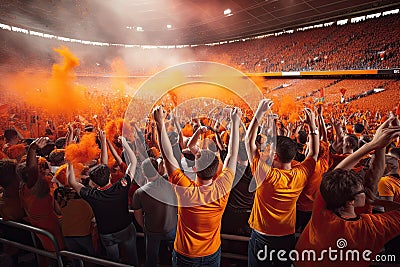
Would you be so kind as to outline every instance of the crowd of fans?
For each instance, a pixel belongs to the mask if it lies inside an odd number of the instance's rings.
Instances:
[[[191,61],[202,60],[220,62],[234,67],[246,72],[271,72],[294,71],[324,71],[366,69],[389,69],[397,67],[400,59],[397,51],[400,20],[400,16],[396,14],[358,22],[312,29],[262,38],[211,46],[199,45],[194,47],[167,49],[154,49],[107,47],[90,47],[91,53],[81,50],[86,47],[81,44],[68,44],[52,39],[46,39],[5,31],[0,33],[4,37],[0,43],[0,55],[7,64],[7,68],[13,67],[21,69],[25,67],[25,62],[42,67],[44,62],[53,63],[53,54],[51,48],[67,44],[83,61],[77,72],[84,74],[110,74],[112,70],[111,61],[116,57],[122,57],[128,66],[130,75],[150,75],[167,67],[185,61]],[[38,47],[47,47],[50,49],[38,49]],[[140,58],[147,58],[144,63]]]
[[[173,264],[203,263],[216,264],[220,261],[221,249],[220,233],[250,236],[248,256],[250,266],[265,266],[256,253],[267,244],[269,249],[291,251],[296,244],[295,231],[302,233],[296,247],[298,251],[314,248],[319,252],[340,237],[352,242],[355,235],[369,233],[365,240],[375,239],[375,245],[352,243],[350,249],[371,249],[373,257],[382,249],[383,245],[400,233],[398,226],[399,212],[383,213],[383,207],[397,209],[398,193],[399,127],[397,107],[374,112],[355,108],[349,102],[332,104],[304,102],[305,110],[285,110],[283,101],[262,100],[256,111],[252,112],[243,107],[216,107],[210,110],[198,104],[191,104],[177,116],[173,109],[176,103],[161,103],[145,121],[132,121],[123,125],[123,113],[130,99],[123,97],[109,97],[88,94],[88,102],[101,101],[103,110],[94,116],[88,111],[68,116],[55,116],[21,105],[3,107],[0,173],[2,190],[1,215],[4,219],[17,221],[47,230],[56,237],[59,248],[108,259],[138,265],[136,228],[141,227],[145,234],[146,266],[155,266],[161,240],[169,240]],[[335,229],[327,240],[321,236],[328,226],[316,223],[306,224],[310,220],[325,221],[335,227],[356,228],[342,236]],[[46,237],[38,235],[38,239],[45,250],[52,251],[56,250]],[[398,254],[398,239],[386,245],[386,253]],[[25,243],[26,237],[21,234],[11,237]],[[318,210],[314,219],[313,204],[323,211],[323,218]],[[48,266],[47,260],[40,258],[41,266]],[[134,220],[128,212],[129,207],[134,210]],[[366,220],[373,220],[375,226],[365,224]],[[287,87],[268,92],[288,91]],[[16,259],[19,253],[15,251],[10,254]],[[140,103],[151,99],[135,99]],[[393,202],[378,201],[379,197]],[[269,259],[275,265],[277,257]],[[383,235],[375,236],[376,231]]]
[[[232,102],[226,106],[218,106],[208,98],[190,102],[187,97],[170,94],[160,99],[141,97],[129,98],[124,90],[102,90],[113,85],[103,77],[79,76],[89,86],[77,105],[74,94],[64,95],[54,103],[35,87],[39,101],[33,102],[19,91],[9,88],[0,91],[0,127],[2,134],[0,140],[0,216],[4,219],[31,225],[48,231],[53,234],[60,249],[134,265],[156,266],[161,242],[167,241],[173,266],[219,266],[222,249],[220,233],[250,237],[247,254],[249,266],[289,266],[293,260],[296,266],[336,266],[340,260],[350,266],[368,266],[377,254],[394,255],[399,262],[400,179],[398,166],[400,155],[400,128],[399,81],[392,79],[269,79],[255,80],[264,97],[254,111],[247,106]],[[334,26],[272,37],[209,47],[166,50],[164,57],[181,53],[189,60],[212,60],[234,66],[246,72],[389,68],[398,67],[399,58],[395,50],[398,46],[399,17],[394,15],[345,26]],[[316,261],[299,257],[283,261],[280,256],[269,254],[265,249],[289,253],[295,249],[299,253],[312,249],[319,255],[329,248],[336,248],[339,238],[345,239],[348,250],[371,251],[368,257],[352,262],[345,259]],[[4,245],[0,266],[17,264],[21,252]],[[2,227],[4,237],[19,242],[29,244],[30,236]],[[134,75],[150,74],[163,67],[163,63],[152,62],[152,70],[139,66],[131,68]],[[37,234],[37,241],[43,249],[53,253],[56,249],[47,237]],[[138,256],[137,229],[144,232],[145,260]],[[123,121],[128,105],[135,108],[139,120]],[[6,60],[21,59],[21,64],[37,57],[27,52],[20,56],[8,55]],[[83,73],[90,72],[96,59],[92,58],[77,68]],[[39,256],[39,266],[55,265],[51,260]],[[152,50],[140,50],[140,56],[151,58]],[[365,93],[375,89],[385,89],[371,96]],[[78,262],[65,259],[71,266],[79,266]],[[94,73],[110,72],[106,67]],[[16,39],[23,38],[13,33],[7,33]],[[42,59],[52,61],[45,52]],[[174,109],[181,104],[179,115]],[[151,111],[138,107],[154,107]],[[95,48],[105,52],[110,48]]]

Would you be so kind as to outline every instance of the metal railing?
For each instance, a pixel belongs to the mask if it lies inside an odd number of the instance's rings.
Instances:
[[[24,224],[12,221],[7,221],[0,217],[0,224],[30,232],[33,242],[33,246],[24,244],[0,237],[0,243],[6,244],[20,249],[34,253],[35,255],[39,255],[56,260],[59,267],[63,267],[64,263],[62,257],[70,259],[76,259],[80,261],[80,264],[82,267],[84,262],[88,262],[104,266],[117,267],[132,267],[132,266],[102,259],[97,258],[72,252],[65,250],[60,250],[58,245],[53,235],[45,230]],[[35,234],[40,234],[46,236],[52,243],[55,249],[55,252],[51,252],[38,248],[36,242]]]

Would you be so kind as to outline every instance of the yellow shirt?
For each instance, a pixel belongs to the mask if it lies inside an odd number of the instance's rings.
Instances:
[[[393,201],[398,202],[400,202],[400,179],[390,176],[385,176],[380,179],[380,180],[378,184],[378,188],[379,196],[392,197],[393,197]]]
[[[216,252],[221,245],[220,232],[222,215],[226,206],[234,177],[234,172],[226,167],[219,176],[208,186],[201,186],[194,181],[190,180],[180,169],[175,170],[169,178],[170,182],[176,185],[175,189],[178,201],[178,220],[174,248],[179,254],[189,257],[202,257],[210,255]]]
[[[329,143],[325,141],[320,141],[320,155],[316,163],[315,169],[313,173],[309,179],[308,179],[306,184],[299,197],[297,203],[297,210],[304,211],[312,211],[313,205],[315,198],[320,186],[322,178],[323,173],[327,171],[329,167]]]
[[[257,183],[257,189],[255,193],[253,208],[249,220],[249,224],[251,228],[267,235],[278,236],[283,236],[295,233],[296,209],[296,202],[306,183],[308,178],[314,171],[316,163],[314,159],[309,157],[305,161],[289,170],[284,170],[276,168],[272,168],[264,162],[259,160],[259,156],[255,156],[252,166],[252,171]]]

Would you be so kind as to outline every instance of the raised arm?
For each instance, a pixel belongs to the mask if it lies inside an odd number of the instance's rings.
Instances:
[[[201,149],[197,146],[197,142],[201,135],[202,134],[206,133],[208,130],[206,126],[200,126],[195,132],[191,138],[189,140],[188,145],[187,145],[189,149],[193,155],[198,155],[198,154],[200,150]]]
[[[173,116],[172,119],[173,122],[176,129],[178,133],[179,138],[178,139],[179,144],[181,148],[182,149],[186,148],[184,146],[184,138],[181,126],[180,127],[179,118],[178,120],[177,116]]]
[[[323,109],[322,105],[318,105],[317,110],[317,116],[318,128],[320,135],[321,140],[327,142],[328,142],[328,138],[326,125],[323,116]]]
[[[272,100],[268,99],[265,99],[261,100],[258,107],[246,132],[245,139],[245,144],[248,157],[250,164],[253,164],[253,160],[254,158],[257,154],[258,153],[256,144],[256,140],[258,127],[261,121],[263,114],[270,109],[273,104]]]
[[[27,179],[26,184],[28,188],[29,188],[33,187],[36,183],[39,177],[38,164],[37,153],[37,149],[40,149],[44,147],[47,143],[48,139],[45,137],[40,137],[31,143],[28,149],[26,164],[27,172]]]
[[[386,147],[391,141],[395,136],[399,135],[400,131],[400,126],[390,126],[391,122],[396,118],[392,117],[386,121],[378,128],[372,141],[364,145],[355,152],[353,153],[338,164],[335,169],[344,169],[349,170],[353,168],[362,158],[362,157],[375,150]],[[383,170],[378,172],[382,172],[381,175],[383,174]]]
[[[145,139],[143,134],[139,127],[135,124],[137,123],[133,123],[133,126],[135,130],[134,136],[135,136],[133,144],[134,144],[135,148],[138,153],[137,154],[140,160],[142,161],[147,158],[147,155],[145,145]]]
[[[73,142],[74,136],[74,131],[73,127],[70,122],[68,125],[68,129],[66,137],[66,142],[65,147],[69,145]]]
[[[126,174],[130,175],[129,176],[132,181],[134,177],[137,164],[137,160],[136,156],[134,152],[129,145],[126,139],[122,135],[121,139],[122,145],[126,154],[124,155],[126,155],[129,162],[128,169],[127,167]]]
[[[114,146],[111,141],[110,142],[107,138],[106,141],[110,150],[110,151],[112,155],[116,161],[118,165],[121,165],[123,161],[122,160],[120,156],[116,150]]]
[[[333,128],[335,132],[335,139],[333,143],[332,142],[332,147],[339,155],[342,151],[343,139],[343,131],[342,126],[340,120],[339,120],[332,118],[331,121]]]
[[[371,201],[374,201],[376,198],[378,190],[378,183],[381,177],[383,176],[385,167],[385,147],[381,147],[383,148],[376,149],[374,155],[374,157],[370,166],[368,170],[365,175],[364,184],[364,186],[366,190],[366,194],[367,198]]]
[[[228,168],[233,171],[235,172],[237,163],[237,159],[239,147],[239,140],[240,138],[239,133],[239,129],[242,113],[241,109],[236,107],[231,111],[231,124],[232,122],[230,136],[228,147],[228,153],[226,158],[224,162],[223,168]]]
[[[108,155],[107,144],[105,132],[99,128],[98,133],[101,145],[101,149],[100,160],[101,164],[103,164],[107,165],[108,163]]]
[[[305,116],[304,124],[305,122],[309,127],[309,134],[310,138],[309,139],[308,152],[306,157],[312,157],[316,162],[317,160],[319,151],[319,147],[320,143],[319,136],[316,125],[315,120],[315,115],[313,111],[308,108],[305,108],[304,110]]]
[[[158,136],[158,141],[160,145],[160,150],[162,154],[164,161],[166,169],[167,169],[168,175],[171,175],[175,170],[180,168],[179,167],[178,162],[174,156],[171,144],[168,137],[165,127],[164,121],[165,113],[161,106],[157,106],[153,111],[153,117],[156,123],[156,125]]]
[[[80,183],[76,181],[75,173],[74,170],[73,166],[69,161],[67,164],[67,178],[69,186],[71,186],[80,196],[80,190],[85,186]]]

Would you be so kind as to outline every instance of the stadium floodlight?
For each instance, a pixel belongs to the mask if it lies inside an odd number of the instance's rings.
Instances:
[[[231,8],[230,10],[229,8],[224,10],[224,15],[227,16],[231,16],[232,14]]]

